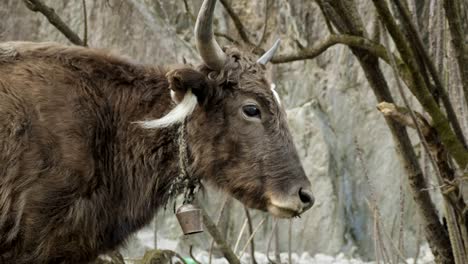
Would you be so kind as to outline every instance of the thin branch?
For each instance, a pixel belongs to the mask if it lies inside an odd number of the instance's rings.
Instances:
[[[275,232],[275,259],[277,263],[281,263],[280,250],[280,245],[279,238],[280,240],[279,229],[279,223],[277,223],[274,230]]]
[[[262,34],[259,41],[256,45],[255,49],[259,49],[262,44],[263,44],[266,39],[268,25],[269,11],[269,0],[265,0],[265,7],[264,22],[263,22],[264,24],[262,32]]]
[[[34,12],[39,12],[43,14],[47,18],[49,22],[53,25],[71,42],[76,45],[84,46],[84,43],[77,34],[68,27],[60,17],[56,14],[54,10],[43,3],[39,0],[23,0],[27,8]]]
[[[244,221],[242,226],[240,230],[235,244],[234,245],[233,251],[236,252],[237,252],[238,247],[240,244],[240,242],[241,240],[246,227],[247,227],[248,218],[247,220],[247,217]]]
[[[88,46],[87,41],[88,43],[88,28],[87,17],[87,13],[86,0],[82,0],[83,15],[84,23],[83,41],[83,46]]]
[[[253,239],[256,233],[265,221],[267,218],[265,217],[260,221],[254,230],[250,235],[246,243],[240,252],[239,257],[240,258],[242,257],[246,249]]]
[[[401,0],[395,0],[394,2],[398,9],[404,22],[403,24],[407,29],[411,36],[410,40],[413,41],[413,46],[415,51],[419,53],[428,69],[435,84],[434,87],[441,97],[442,101],[447,113],[448,118],[456,135],[462,144],[467,147],[465,139],[461,127],[447,93],[445,88],[440,78],[436,68],[433,62],[430,58],[429,54],[424,46],[421,38],[410,16],[411,16],[409,11],[404,4],[402,4]]]
[[[463,27],[461,18],[460,13],[460,8],[461,6],[459,0],[444,0],[444,7],[447,20],[448,20],[449,28],[451,35],[452,45],[454,49],[457,62],[459,69],[462,82],[463,89],[465,97],[465,102],[468,106],[468,57],[465,57],[465,52],[468,52],[465,48],[464,42],[464,38],[467,34],[463,32]]]
[[[252,221],[248,208],[247,209],[244,205],[244,211],[245,211],[248,224],[248,226],[249,234],[252,235],[253,233],[253,226]],[[251,243],[250,243],[251,261],[252,264],[257,264],[257,262],[255,258],[255,244],[253,239]]]
[[[275,218],[274,221],[272,229],[268,239],[266,253],[267,261],[268,259],[269,263],[277,264],[278,263],[270,259],[269,253],[272,240],[275,233],[276,227],[277,229],[278,219]]]
[[[405,199],[404,180],[404,176],[402,173],[399,178],[400,178],[399,189],[400,194],[399,195],[400,202],[399,205],[400,209],[399,216],[399,222],[398,239],[398,243],[397,247],[400,252],[404,252],[404,244],[405,246],[404,239],[404,225]]]
[[[244,42],[250,46],[256,46],[251,41],[248,36],[248,34],[238,15],[236,14],[230,5],[227,0],[220,0],[221,3],[224,7],[228,14],[231,18],[241,38]]]
[[[374,223],[374,245],[376,252],[376,259],[379,259],[381,257],[385,260],[384,263],[390,263],[392,262],[387,260],[391,257],[388,256],[388,250],[382,237],[382,233],[386,234],[385,233],[385,228],[381,221],[382,216],[381,216],[377,200],[377,196],[374,185],[370,178],[368,168],[364,162],[363,153],[364,152],[359,143],[356,137],[354,141],[356,155],[358,161],[362,167],[364,177],[368,185],[369,189],[369,199],[366,199],[368,205],[370,209],[373,213]],[[397,257],[402,261],[407,264],[403,255],[396,245],[395,246],[391,238],[387,235],[388,242],[392,245]],[[379,263],[379,261],[376,262]]]
[[[220,225],[219,224],[224,211],[228,200],[229,198],[229,196],[225,195],[223,203],[221,204],[218,216],[216,220],[216,226]],[[212,254],[214,243],[215,242],[214,238],[213,238],[210,245],[209,256],[209,264],[211,264],[212,258]]]
[[[193,245],[190,245],[189,250],[189,254],[193,261],[197,264],[201,264],[201,262],[196,259],[193,253]]]
[[[230,36],[224,33],[220,32],[214,32],[214,35],[218,37],[222,37],[231,42],[234,44],[239,45],[240,43],[236,40]]]
[[[212,220],[200,203],[198,203],[199,206],[201,210],[203,219],[203,222],[207,230],[210,234],[216,243],[218,244],[219,248],[228,262],[232,264],[240,264],[239,260],[235,254],[229,246],[216,226],[216,225]]]
[[[192,22],[196,21],[196,18],[193,13],[191,9],[190,4],[186,1],[188,0],[183,0],[186,13],[187,14],[188,14],[190,18],[192,21]]]
[[[350,32],[349,27],[344,20],[344,14],[339,14],[338,15],[337,10],[334,9],[332,5],[336,3],[336,1],[326,0],[316,0],[321,6],[321,10],[326,20],[333,24],[334,28],[335,28],[340,32],[346,34]],[[331,34],[334,34],[333,27],[331,29],[329,28]]]
[[[344,34],[332,34],[322,41],[313,47],[304,48],[296,53],[292,54],[281,54],[274,57],[271,61],[273,64],[286,63],[301,60],[312,59],[318,56],[324,52],[329,48],[337,44],[343,44],[352,47],[361,49],[366,51],[370,53],[375,56],[380,58],[389,63],[389,58],[388,54],[383,46],[366,38],[362,37]]]
[[[325,14],[324,3],[320,0],[316,0],[317,3],[320,9],[322,14],[324,17],[325,22],[328,29],[331,34],[335,34],[335,30],[334,30],[332,25],[330,21],[326,15]]]
[[[431,116],[434,121],[434,127],[438,130],[441,140],[445,144],[451,155],[460,167],[464,168],[468,166],[468,152],[465,148],[463,143],[460,141],[451,128],[448,120],[441,110],[432,96],[421,74],[414,54],[408,45],[408,43],[403,33],[400,29],[391,13],[385,0],[372,0],[377,10],[382,21],[385,25],[390,33],[394,41],[403,60],[407,65],[412,77],[413,83],[408,87],[424,108]]]
[[[292,219],[289,219],[288,230],[288,264],[292,264]]]
[[[174,256],[180,260],[183,264],[187,264],[187,263],[181,255],[176,252],[174,252]],[[193,257],[193,260],[197,263],[195,259]]]

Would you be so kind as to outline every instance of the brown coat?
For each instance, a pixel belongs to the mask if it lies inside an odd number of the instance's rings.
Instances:
[[[174,107],[168,89],[174,90],[179,100],[189,88],[196,95],[199,104],[187,123],[187,139],[190,157],[190,173],[226,191],[251,207],[269,211],[280,216],[294,216],[307,209],[311,201],[300,192],[310,186],[300,163],[285,120],[285,113],[276,101],[263,75],[264,67],[248,56],[241,57],[237,51],[225,51],[229,58],[224,71],[215,72],[202,65],[199,69],[189,67],[168,71],[163,68],[139,64],[110,54],[105,51],[47,43],[12,42],[0,44],[0,263],[85,263],[122,244],[129,235],[149,223],[157,209],[169,199],[167,191],[178,171],[177,125],[162,129],[145,129],[134,122],[160,118]],[[246,104],[256,104],[263,115],[254,119],[245,116],[241,109]],[[308,204],[296,208],[289,206],[292,196]]]

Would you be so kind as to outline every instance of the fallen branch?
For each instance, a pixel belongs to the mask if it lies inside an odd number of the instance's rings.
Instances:
[[[207,230],[213,238],[216,243],[218,244],[219,248],[228,262],[232,264],[240,264],[240,261],[224,239],[215,224],[206,212],[204,208],[199,203],[199,207],[201,208],[203,218],[203,222]]]
[[[43,14],[47,18],[49,22],[53,25],[71,42],[76,45],[84,46],[84,43],[76,33],[68,27],[60,17],[55,13],[54,9],[49,7],[43,3],[39,0],[23,0],[27,8],[34,12],[39,12]]]

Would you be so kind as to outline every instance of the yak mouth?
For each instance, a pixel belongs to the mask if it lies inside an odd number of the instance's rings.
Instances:
[[[295,206],[291,204],[283,203],[275,203],[275,201],[271,201],[267,207],[267,211],[274,216],[280,218],[289,218],[298,217],[303,213],[306,211],[300,206]]]
[[[277,206],[273,205],[269,205],[268,208],[268,212],[272,215],[279,218],[288,218],[299,217],[302,212],[295,210],[290,208]]]

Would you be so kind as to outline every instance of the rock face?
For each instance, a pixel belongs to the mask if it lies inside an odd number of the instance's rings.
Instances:
[[[313,185],[316,203],[312,209],[299,219],[292,220],[292,247],[295,252],[336,254],[341,251],[360,254],[366,258],[373,256],[374,233],[371,193],[375,195],[386,232],[393,235],[399,229],[400,203],[400,181],[406,186],[406,178],[394,147],[394,143],[383,119],[375,108],[377,102],[357,61],[345,46],[336,46],[313,60],[270,66],[271,78],[276,84],[283,103],[287,107],[291,129],[306,171]],[[192,32],[193,23],[182,1],[172,0],[157,1],[141,0],[87,1],[89,46],[114,50],[141,62],[156,64],[171,64],[182,63],[184,59],[193,63],[198,63]],[[291,1],[283,0],[267,0],[270,5],[266,8],[264,1],[231,1],[255,43],[264,38],[262,45],[265,50],[278,36],[283,40],[279,53],[287,53],[315,43],[324,38],[328,32],[322,16],[314,1],[306,0]],[[69,42],[40,14],[36,14],[27,9],[22,1],[4,0],[0,4],[0,41],[16,40]],[[182,238],[172,213],[168,211],[158,213],[158,241],[162,247],[167,239],[178,240],[180,249],[185,251],[191,242],[201,249],[208,249],[211,239],[206,233],[192,238]],[[49,0],[45,3],[53,7],[71,28],[81,35],[83,31],[82,1],[55,1]],[[221,224],[229,241],[234,245],[245,218],[242,206],[236,201],[230,201]],[[405,195],[403,212],[404,232],[405,248],[411,253],[415,248],[416,232],[419,228],[416,220],[410,195]],[[218,3],[217,14],[217,31],[226,33],[236,39],[240,39],[223,8]],[[255,238],[257,251],[265,251],[273,220],[268,219]],[[212,215],[216,216],[223,197],[211,188],[203,198]],[[279,220],[280,250],[285,252],[288,247],[288,220]],[[142,240],[130,241],[126,254],[132,256],[141,255]],[[360,0],[359,5],[364,20],[374,12],[368,1]],[[200,0],[188,1],[189,12],[196,13],[200,5]],[[364,165],[357,161],[356,145],[363,149]],[[255,226],[267,214],[252,211]],[[367,169],[370,181],[366,180],[363,165]],[[385,73],[390,76],[390,71],[384,68]],[[262,33],[266,25],[266,33],[264,37]]]

